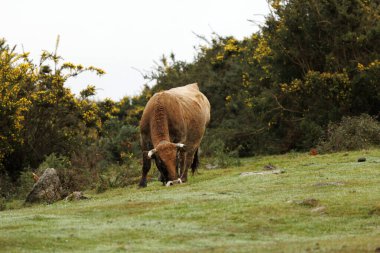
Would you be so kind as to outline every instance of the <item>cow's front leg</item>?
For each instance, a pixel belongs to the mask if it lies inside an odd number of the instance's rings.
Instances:
[[[143,154],[143,159],[142,174],[141,179],[139,185],[139,187],[146,187],[147,185],[147,175],[151,167],[151,160],[148,156],[148,151],[144,151]]]

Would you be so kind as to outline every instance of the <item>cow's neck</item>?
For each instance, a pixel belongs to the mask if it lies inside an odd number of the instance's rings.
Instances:
[[[153,116],[150,123],[151,129],[151,135],[154,148],[155,147],[161,142],[165,141],[169,141],[170,143],[169,127],[167,114],[164,106],[163,106],[160,98],[159,97],[156,101],[154,112],[154,118]]]

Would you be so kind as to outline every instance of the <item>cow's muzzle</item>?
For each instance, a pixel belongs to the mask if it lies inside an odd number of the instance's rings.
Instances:
[[[176,179],[178,180],[168,181],[166,184],[167,187],[171,186],[175,184],[182,184],[182,180],[180,178]]]

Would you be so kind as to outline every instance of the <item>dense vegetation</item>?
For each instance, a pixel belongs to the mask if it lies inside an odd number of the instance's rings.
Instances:
[[[32,62],[27,53],[18,53],[3,40],[0,43],[0,193],[5,198],[16,194],[13,185],[24,185],[29,177],[24,174],[50,166],[62,167],[62,176],[68,189],[96,187],[100,192],[110,185],[122,186],[130,183],[139,166],[135,158],[139,158],[138,137],[138,123],[145,104],[154,92],[198,81],[201,89],[210,100],[212,108],[212,121],[203,146],[204,154],[215,155],[225,152],[242,157],[266,153],[281,153],[293,150],[307,150],[316,146],[327,151],[356,148],[351,145],[331,143],[332,131],[346,131],[347,127],[333,127],[345,117],[346,124],[371,124],[370,133],[366,127],[351,127],[347,134],[359,136],[354,143],[362,142],[366,146],[380,144],[379,130],[380,86],[380,5],[378,1],[356,0],[333,1],[270,0],[272,11],[259,31],[242,40],[215,35],[209,40],[204,36],[205,44],[199,46],[194,61],[189,63],[176,60],[174,54],[161,58],[161,64],[145,77],[156,81],[156,85],[151,88],[146,86],[139,96],[124,98],[120,101],[94,101],[90,99],[95,93],[95,87],[89,86],[76,97],[65,85],[66,80],[85,71],[92,71],[102,76],[104,70],[63,62],[58,54],[44,51],[38,64]],[[111,166],[117,167],[117,173],[108,171]],[[362,129],[366,134],[355,134],[356,129]],[[214,150],[209,147],[222,147],[223,150]],[[345,141],[345,135],[340,135],[340,140]]]

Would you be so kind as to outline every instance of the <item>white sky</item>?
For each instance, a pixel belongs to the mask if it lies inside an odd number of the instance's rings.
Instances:
[[[63,1],[45,0],[2,0],[0,4],[0,37],[4,37],[11,46],[17,45],[20,52],[23,45],[25,51],[30,53],[37,63],[42,50],[54,51],[56,36],[60,34],[60,43],[58,52],[66,61],[87,66],[92,65],[103,69],[108,73],[101,77],[91,74],[84,74],[69,81],[67,85],[77,94],[89,84],[95,85],[97,89],[97,94],[96,98],[103,99],[107,97],[118,100],[127,95],[137,95],[142,90],[143,84],[147,82],[135,68],[143,72],[150,71],[164,54],[169,55],[172,51],[178,60],[193,61],[196,51],[193,47],[203,43],[194,33],[210,37],[213,32],[223,36],[231,35],[239,39],[246,37],[258,30],[258,26],[247,20],[263,21],[263,15],[268,14],[268,6],[266,0],[162,0],[136,0],[132,1],[124,0],[67,0]]]

